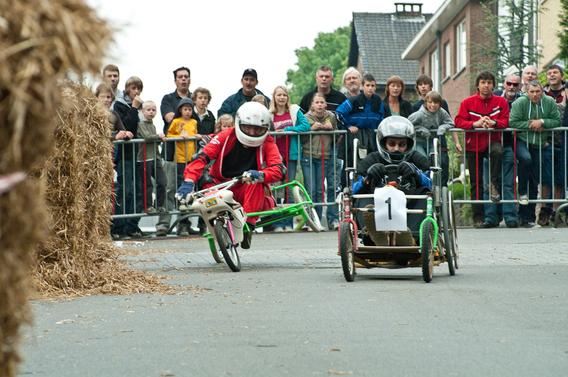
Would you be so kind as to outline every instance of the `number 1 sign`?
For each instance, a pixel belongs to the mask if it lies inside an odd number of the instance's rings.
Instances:
[[[381,231],[407,231],[407,220],[406,197],[403,192],[389,185],[374,190],[375,219],[376,230]]]

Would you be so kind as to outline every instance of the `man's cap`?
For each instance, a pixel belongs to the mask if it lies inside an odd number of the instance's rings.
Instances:
[[[257,71],[256,70],[251,68],[248,68],[244,70],[242,77],[243,79],[246,76],[251,76],[255,78],[256,80],[258,79],[257,75]]]

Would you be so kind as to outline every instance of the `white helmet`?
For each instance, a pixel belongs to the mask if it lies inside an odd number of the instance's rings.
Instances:
[[[379,152],[384,159],[390,163],[398,163],[405,160],[414,148],[415,138],[414,126],[409,120],[401,116],[395,116],[386,117],[379,125],[377,129],[376,139]],[[386,145],[386,137],[399,138],[403,138],[407,139],[407,148],[405,152],[389,152]]]
[[[268,131],[271,120],[270,114],[267,108],[258,102],[246,102],[237,110],[235,118],[235,126],[237,139],[244,145],[250,147],[258,147],[263,144],[264,141],[268,135]]]

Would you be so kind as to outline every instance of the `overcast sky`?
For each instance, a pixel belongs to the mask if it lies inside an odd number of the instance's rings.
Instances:
[[[201,85],[212,92],[213,99],[209,107],[215,115],[223,100],[241,87],[240,81],[243,70],[249,66],[258,70],[258,88],[270,97],[274,87],[285,83],[287,70],[295,68],[296,60],[295,50],[301,47],[313,47],[314,40],[319,32],[332,32],[337,28],[349,25],[353,12],[395,12],[394,1],[386,0],[353,0],[336,3],[319,0],[288,0],[284,1],[262,0],[223,1],[205,0],[198,1],[178,0],[144,0],[140,1],[86,0],[117,30],[114,36],[115,42],[104,62],[117,64],[121,71],[120,89],[129,76],[137,75],[144,81],[143,99],[159,102],[164,94],[172,92],[175,88],[172,71],[179,66],[188,66],[191,70],[191,91]],[[441,4],[443,0],[423,0],[423,12],[434,13]],[[156,125],[161,125],[161,119],[156,119]]]

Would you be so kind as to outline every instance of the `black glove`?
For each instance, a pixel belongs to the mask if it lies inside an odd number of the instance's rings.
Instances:
[[[380,183],[384,178],[386,174],[386,169],[384,165],[380,163],[376,163],[372,165],[367,169],[367,175],[368,181],[374,185],[376,185]]]
[[[399,164],[398,171],[401,178],[401,187],[405,190],[410,190],[418,186],[418,174],[416,170],[413,165],[406,161],[404,161]]]

